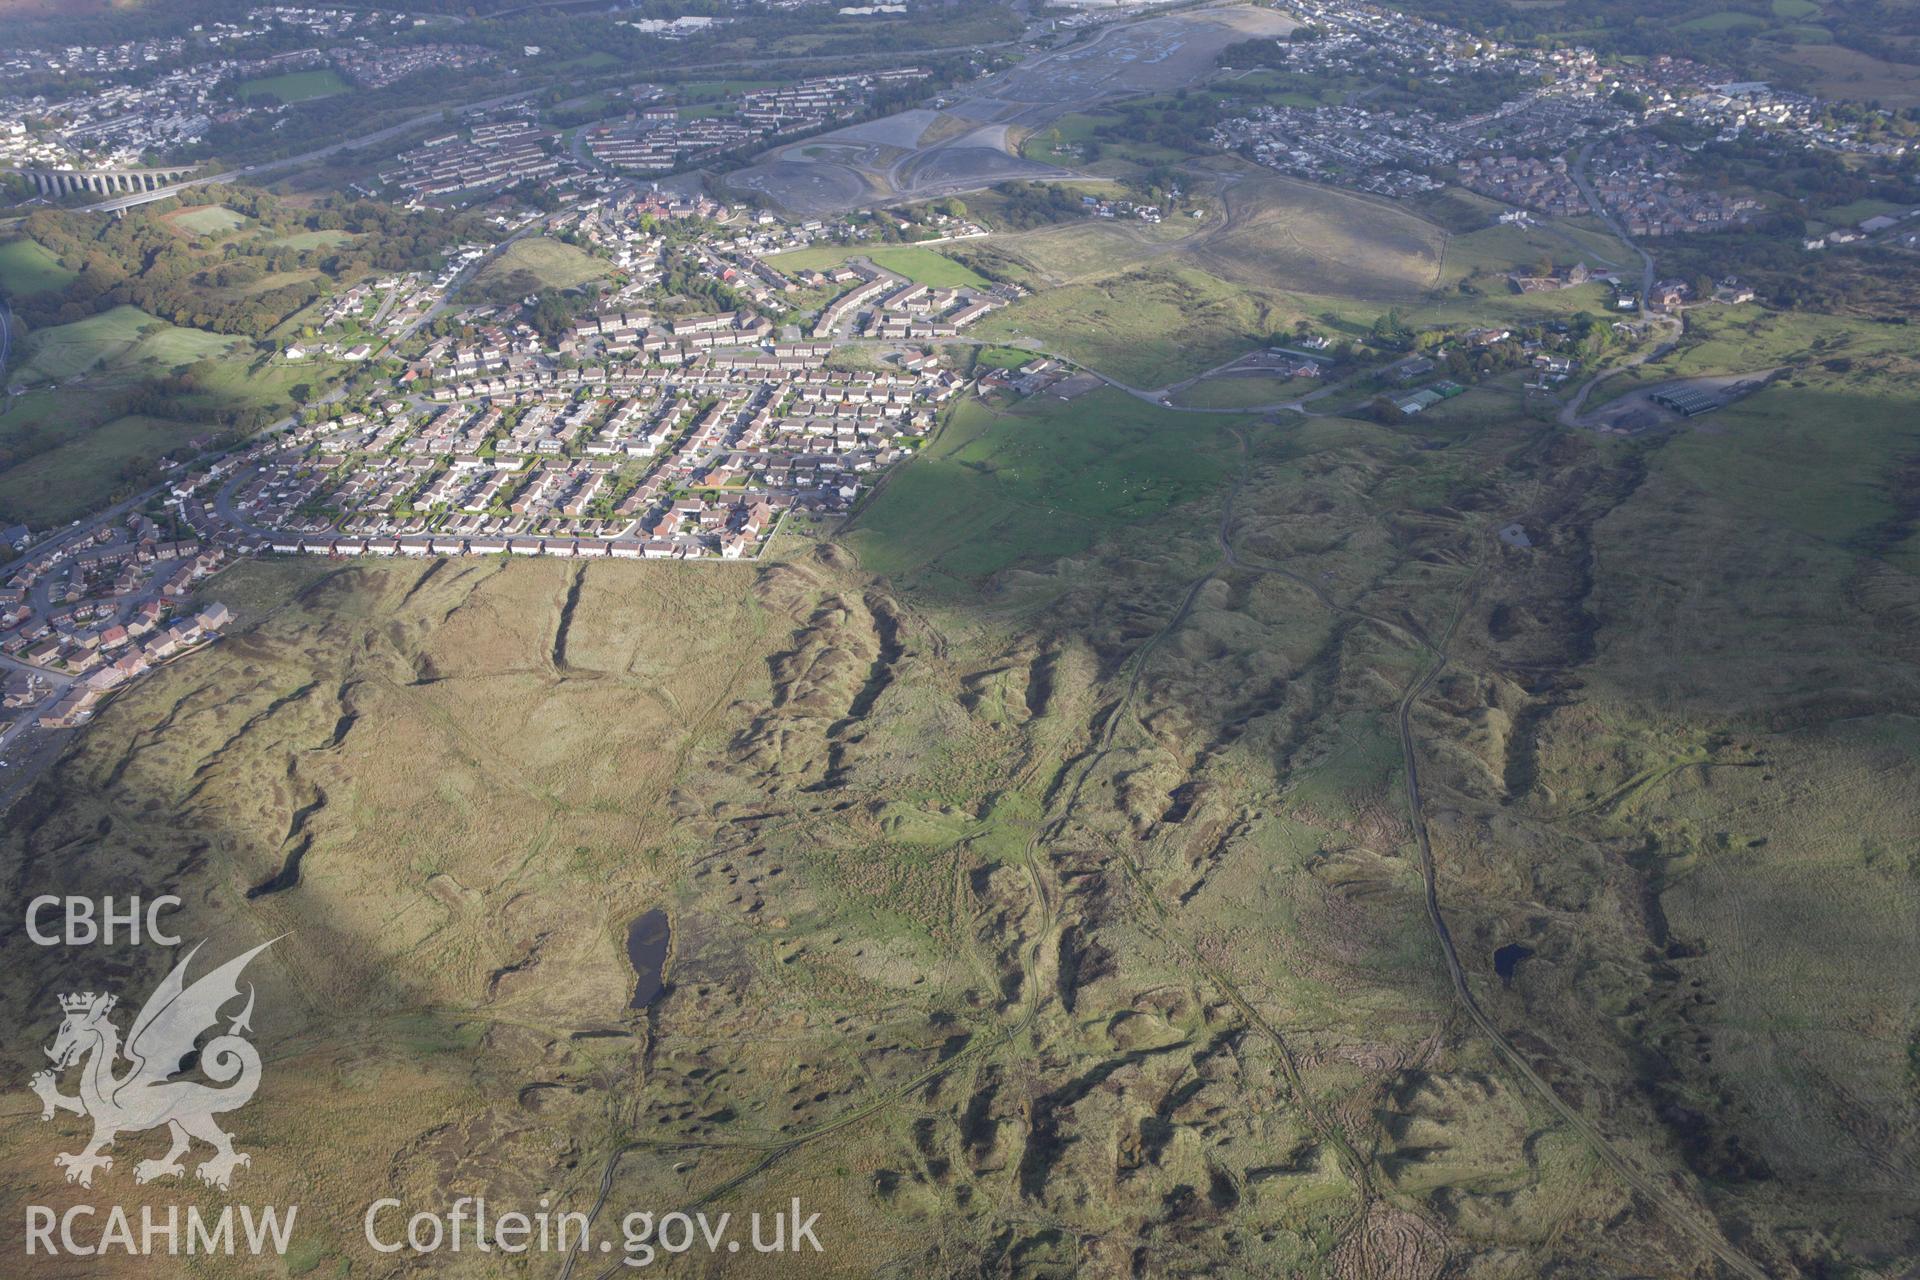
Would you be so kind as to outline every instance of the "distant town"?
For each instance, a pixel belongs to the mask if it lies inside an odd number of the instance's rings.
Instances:
[[[624,78],[580,97],[524,85],[547,51],[462,39],[461,23],[377,10],[268,4],[164,38],[0,52],[0,176],[20,211],[92,208],[118,212],[363,144],[339,178],[343,193],[428,217],[483,219],[488,237],[447,245],[430,266],[368,272],[315,299],[295,332],[267,343],[277,364],[366,370],[339,392],[230,447],[170,459],[166,480],[135,509],[68,529],[8,530],[18,560],[0,591],[7,705],[48,727],[76,725],[109,690],[219,633],[230,614],[201,599],[206,579],[241,556],[540,556],[750,562],[791,517],[841,517],[929,438],[946,406],[966,392],[1047,389],[1073,372],[1051,358],[1006,371],[950,357],[980,320],[1027,295],[1021,284],[959,272],[964,283],[925,283],[883,264],[887,244],[959,244],[989,234],[958,202],[815,217],[719,194],[707,177],[789,144],[939,96],[956,72],[931,60],[740,81]],[[1349,0],[1299,0],[1292,35],[1230,45],[1208,81],[1220,104],[1197,144],[1311,182],[1412,202],[1456,189],[1484,200],[1486,225],[1601,218],[1635,241],[1746,228],[1771,212],[1769,193],[1711,180],[1695,154],[1707,143],[1897,164],[1913,143],[1876,108],[1836,113],[1820,100],[1682,57],[1604,58],[1588,48],[1515,45]],[[488,99],[416,115],[357,140],[313,139],[306,153],[228,169],[215,155],[232,138],[272,141],[304,97],[463,82],[488,87]],[[1563,323],[1543,340],[1480,327],[1394,364],[1381,411],[1415,416],[1463,391],[1442,365],[1516,352],[1537,391],[1564,384],[1581,366]],[[1610,284],[1613,310],[1653,315],[1754,296],[1736,278],[1666,279],[1578,263],[1506,271],[1513,294]],[[1043,215],[1158,223],[1189,207],[1178,179],[1066,196]],[[1920,207],[1888,205],[1808,226],[1801,254],[1860,243],[1920,244]],[[584,291],[502,271],[524,241],[604,264],[605,282]],[[1327,338],[1300,334],[1305,349],[1274,347],[1248,356],[1240,372],[1323,381]],[[1123,4],[1037,19],[1022,35],[1035,50],[1140,12]],[[670,47],[714,36],[727,17],[622,18],[620,29]],[[838,8],[847,19],[898,17],[885,5]],[[779,265],[781,254],[835,249],[809,267]],[[1089,157],[1098,145],[1061,140],[1058,156]],[[1612,331],[1638,342],[1645,325],[1617,317]],[[991,61],[976,51],[961,74],[981,73]],[[288,251],[268,268],[312,266]]]

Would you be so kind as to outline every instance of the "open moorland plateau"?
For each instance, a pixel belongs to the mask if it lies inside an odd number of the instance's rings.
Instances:
[[[0,1251],[36,1209],[298,1206],[283,1253],[12,1256],[0,1277],[588,1279],[626,1274],[630,1214],[813,1214],[820,1253],[695,1250],[652,1263],[673,1275],[1381,1280],[1912,1280],[1920,1271],[1920,357],[1913,335],[1912,155],[1863,177],[1920,117],[1805,108],[1805,172],[1721,136],[1726,85],[1631,54],[1641,93],[1509,74],[1540,50],[1401,36],[1379,10],[1316,0],[1299,15],[1233,4],[1084,22],[1020,7],[1004,45],[906,48],[768,25],[768,66],[737,60],[760,33],[666,33],[712,63],[639,84],[586,39],[640,40],[574,5],[432,5],[434,28],[391,36],[460,102],[461,76],[522,76],[528,91],[428,120],[355,12],[335,12],[345,68],[235,41],[246,75],[377,102],[353,138],[306,135],[311,102],[214,100],[295,124],[278,158],[111,216],[24,185],[0,264],[0,527],[8,536],[0,728]],[[163,927],[223,960],[270,942],[246,972],[259,1092],[223,1123],[249,1159],[223,1188],[154,1168],[164,1134],[124,1132],[85,1186],[54,1168],[89,1127],[33,1098],[64,994],[117,992],[122,1030],[180,950],[39,945],[18,909],[35,896],[178,898]],[[502,1213],[584,1214],[593,1243],[577,1250],[376,1249],[368,1206],[444,1213],[465,1196]],[[1386,156],[1344,169],[1300,140],[1336,126],[1350,155],[1391,134]],[[735,138],[623,171],[660,133]],[[1539,139],[1538,171],[1455,164]],[[153,659],[92,689],[98,651]],[[1806,185],[1748,200],[1768,165]]]
[[[1176,417],[1102,392],[1064,408],[972,409],[847,525],[798,527],[756,568],[471,562],[242,565],[222,588],[244,612],[231,640],[118,699],[10,816],[0,852],[15,890],[176,892],[182,932],[229,946],[280,937],[258,979],[268,1077],[251,1115],[249,1195],[303,1205],[296,1251],[313,1274],[380,1273],[356,1218],[378,1196],[595,1207],[808,1205],[837,1274],[1815,1275],[1841,1257],[1888,1276],[1912,1266],[1916,1137],[1917,926],[1913,513],[1875,499],[1911,447],[1911,403],[1838,448],[1809,423],[1855,394],[1912,378],[1910,355],[1861,349],[1861,371],[1755,395],[1719,430],[1637,447],[1591,442],[1530,423],[1399,431],[1355,421]],[[51,985],[157,978],[98,963],[56,967],[15,928],[6,932],[7,1016],[24,1026]],[[631,1011],[626,922],[658,907],[673,921],[664,995]],[[6,1120],[9,1214],[46,1158],[20,1108]],[[1067,544],[1035,557],[1022,532],[1040,506],[1074,518]],[[1826,449],[1821,481],[1786,496],[1780,463]],[[468,1254],[423,1264],[446,1275],[522,1274],[522,1268]],[[969,515],[929,528],[928,492],[958,489]],[[38,1049],[12,1041],[6,1066],[23,1077]],[[1494,537],[1519,521],[1531,548]]]

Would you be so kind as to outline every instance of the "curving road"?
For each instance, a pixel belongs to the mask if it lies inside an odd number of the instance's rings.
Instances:
[[[1594,144],[1589,141],[1578,150],[1575,161],[1568,172],[1594,214],[1613,234],[1621,243],[1641,259],[1643,266],[1640,298],[1643,313],[1655,284],[1655,265],[1652,256],[1629,236],[1624,227],[1599,198],[1591,184],[1587,170],[1588,160]]]

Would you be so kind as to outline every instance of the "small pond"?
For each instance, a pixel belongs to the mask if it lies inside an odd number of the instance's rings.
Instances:
[[[1496,972],[1505,986],[1510,987],[1516,968],[1520,962],[1533,956],[1536,952],[1531,948],[1521,943],[1509,943],[1497,949],[1493,956]]]
[[[629,925],[627,939],[627,955],[636,976],[636,986],[628,1007],[635,1009],[644,1009],[658,998],[664,987],[663,975],[671,940],[671,928],[665,910],[654,909],[637,918]]]

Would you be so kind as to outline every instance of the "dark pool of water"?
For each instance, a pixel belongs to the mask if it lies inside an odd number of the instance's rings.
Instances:
[[[644,914],[630,924],[627,937],[627,955],[636,976],[636,986],[629,1007],[636,1009],[646,1008],[661,994],[664,985],[663,973],[671,942],[671,931],[667,913],[656,908]]]
[[[1505,986],[1510,986],[1515,971],[1519,963],[1535,954],[1533,949],[1523,944],[1509,943],[1497,949],[1493,956],[1496,972]]]

